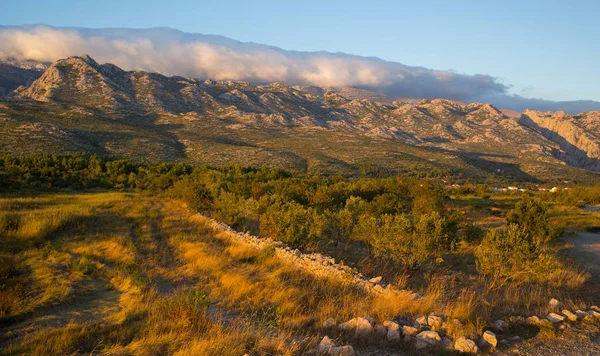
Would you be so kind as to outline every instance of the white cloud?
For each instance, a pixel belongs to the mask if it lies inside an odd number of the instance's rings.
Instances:
[[[556,102],[508,94],[509,86],[505,85],[492,76],[482,74],[468,75],[447,71],[408,66],[375,58],[323,52],[295,52],[253,43],[244,43],[218,36],[185,33],[171,29],[111,29],[57,28],[46,26],[0,27],[0,59],[32,60],[49,62],[70,56],[88,54],[101,63],[109,62],[128,70],[142,70],[158,72],[167,75],[178,75],[203,79],[230,80],[241,80],[262,84],[276,81],[292,85],[313,85],[325,87],[359,87],[387,94],[392,97],[437,98],[459,99],[465,101],[487,101],[497,106],[518,110],[533,108],[541,110],[553,110],[562,109],[569,112],[575,112],[600,109],[600,103],[592,101]]]
[[[129,70],[139,69],[159,72],[168,75],[178,75],[201,78],[243,80],[259,83],[264,83],[277,81],[293,85],[309,85],[339,87],[352,86],[373,89],[395,96],[421,96],[430,97],[439,96],[467,100],[471,97],[483,93],[503,93],[507,88],[489,76],[473,76],[406,66],[401,64],[372,58],[322,52],[307,53],[286,51],[268,46],[239,42],[214,36],[184,34],[170,29],[131,30],[125,29],[67,29],[44,26],[0,27],[0,58],[31,59],[41,61],[52,61],[72,55],[88,54],[100,62],[109,62]]]

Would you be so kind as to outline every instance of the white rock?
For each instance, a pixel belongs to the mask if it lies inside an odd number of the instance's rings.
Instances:
[[[452,350],[453,348],[453,343],[451,339],[447,337],[443,337],[442,339],[442,343],[445,350]]]
[[[387,327],[387,333],[386,337],[389,342],[396,342],[400,340],[400,328],[398,324],[394,322],[390,321],[386,321],[385,323],[384,321],[384,326]]]
[[[336,346],[334,342],[327,336],[324,336],[324,337],[317,347],[318,352],[321,353],[327,353]]]
[[[502,320],[496,320],[492,325],[492,329],[498,332],[505,332],[508,328],[508,327],[507,323]]]
[[[367,319],[363,318],[357,318],[355,334],[356,339],[365,339],[369,338],[373,331],[373,328],[371,324]]]
[[[372,278],[369,281],[374,284],[378,284],[382,281],[382,277],[380,276]]]
[[[443,319],[439,316],[434,315],[430,315],[427,319],[427,324],[433,329],[431,330],[437,331],[441,329],[443,324]]]
[[[420,340],[427,342],[428,344],[436,346],[436,345],[440,345],[442,340],[438,333],[434,331],[423,331],[417,335],[417,339]]]
[[[549,306],[552,308],[557,308],[560,304],[560,303],[557,299],[553,298],[549,301]]]
[[[562,312],[561,312],[565,317],[571,321],[577,321],[578,319],[577,315],[568,310],[562,310]]]
[[[525,323],[529,325],[538,325],[540,323],[540,319],[536,316],[531,316],[527,318],[526,317]]]
[[[498,343],[497,337],[496,336],[493,332],[488,330],[489,331],[485,331],[482,336],[482,340],[485,340],[492,348],[496,348]]]
[[[333,348],[329,351],[329,355],[332,356],[355,356],[355,354],[354,349],[349,345],[345,345],[347,346],[342,346]]]
[[[338,326],[339,329],[343,331],[350,331],[356,328],[357,322],[357,318],[354,318],[350,320],[339,325]]]
[[[592,310],[588,310],[588,316],[590,316],[596,318],[600,318],[600,312],[590,309]]]
[[[583,319],[588,316],[588,313],[585,312],[581,310],[576,310],[575,314],[576,314],[578,319],[580,320]]]
[[[454,347],[454,349],[460,352],[473,354],[477,354],[479,351],[479,349],[473,340],[466,339],[463,335],[456,340]]]
[[[408,336],[416,336],[418,332],[418,329],[407,325],[403,326],[402,327],[403,334],[407,335]]]
[[[558,314],[554,313],[549,313],[546,317],[547,320],[554,324],[562,322],[565,318],[562,316]]]
[[[328,328],[332,328],[336,326],[337,324],[336,320],[332,318],[330,318],[323,322],[323,327]]]

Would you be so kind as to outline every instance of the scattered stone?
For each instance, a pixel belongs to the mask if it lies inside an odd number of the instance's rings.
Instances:
[[[557,328],[562,331],[563,330],[565,330],[569,327],[565,324],[562,324]]]
[[[396,342],[400,340],[400,326],[396,323],[391,321],[387,321],[383,323],[386,328],[387,326],[387,333],[386,337],[389,342]]]
[[[418,330],[417,328],[406,325],[402,327],[403,334],[410,336],[415,336],[418,334]]]
[[[475,343],[475,342],[462,336],[456,340],[454,347],[454,349],[460,352],[473,354],[477,354],[479,351],[479,349]]]
[[[365,318],[372,326],[374,323],[374,319],[372,317],[368,316],[364,316],[364,320]]]
[[[565,317],[555,313],[549,313],[546,317],[547,320],[554,324],[556,324],[564,321]]]
[[[441,317],[434,315],[430,315],[427,319],[427,324],[430,326],[433,331],[438,331],[442,328],[443,320]]]
[[[492,325],[492,330],[502,333],[506,331],[508,328],[508,326],[506,322],[502,320],[496,320]]]
[[[414,323],[415,327],[422,327],[428,325],[427,320],[428,319],[424,316],[420,316],[422,317],[417,318]]]
[[[578,320],[578,319],[577,315],[576,315],[570,311],[565,309],[564,311],[563,309],[561,313],[569,320],[574,322]]]
[[[483,340],[493,348],[491,349],[495,349],[497,347],[498,341],[496,336],[493,332],[488,330],[489,331],[485,331],[482,336],[482,340]]]
[[[330,318],[323,322],[323,327],[328,328],[333,328],[337,326],[337,323],[335,319],[331,318]]]
[[[529,325],[536,325],[540,324],[540,319],[536,316],[531,316],[527,318],[526,317],[525,323]]]
[[[520,336],[516,335],[517,336],[513,336],[507,340],[513,343],[518,343],[522,341],[522,338]]]
[[[599,312],[595,310],[592,309],[588,311],[588,316],[590,316],[596,318],[600,318],[600,312]]]
[[[575,313],[579,321],[580,320],[581,320],[588,316],[588,313],[585,312],[581,310],[576,310],[576,312]]]
[[[421,350],[426,348],[430,346],[430,344],[423,340],[419,339],[418,338],[415,344],[415,348],[418,350]]]
[[[417,339],[425,342],[433,346],[435,346],[440,345],[442,341],[441,338],[437,332],[433,331],[423,331],[417,335]]]
[[[600,312],[600,307],[596,306],[597,305],[593,305],[589,308],[592,310],[596,310],[594,311]]]
[[[372,278],[369,281],[374,284],[378,284],[382,281],[382,277],[380,276]]]
[[[339,329],[343,331],[350,331],[356,328],[357,324],[357,318],[353,318],[353,319],[339,325],[338,326]]]
[[[553,298],[549,301],[549,306],[552,308],[559,308],[557,307],[561,304],[560,303],[557,299]]]
[[[353,347],[349,345],[344,346],[336,347],[335,347],[330,350],[329,353],[330,356],[355,356],[355,353]]]
[[[442,339],[442,343],[445,350],[452,350],[453,348],[453,343],[451,339],[447,337],[443,337]]]
[[[378,323],[374,326],[374,329],[375,333],[378,337],[382,338],[386,338],[387,337],[388,329],[387,327]]]
[[[335,347],[336,347],[335,343],[327,336],[324,336],[324,337],[317,347],[317,351],[320,353],[329,353],[329,351]]]
[[[357,318],[355,334],[356,339],[365,339],[369,338],[373,331],[373,328],[370,322],[365,318]]]

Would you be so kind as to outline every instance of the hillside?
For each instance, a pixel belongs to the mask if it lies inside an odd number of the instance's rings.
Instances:
[[[65,58],[54,63],[31,85],[15,90],[7,101],[0,103],[0,127],[5,134],[1,139],[5,153],[74,152],[81,151],[147,161],[174,160],[215,165],[235,163],[254,166],[268,165],[312,173],[328,173],[348,175],[407,173],[469,177],[474,180],[563,181],[591,182],[597,180],[594,151],[576,146],[584,141],[575,141],[573,150],[560,140],[532,127],[525,118],[509,117],[491,105],[482,103],[463,103],[442,99],[384,103],[367,99],[350,99],[367,93],[346,88],[337,92],[315,87],[303,88],[274,83],[258,87],[244,82],[202,80],[179,77],[167,77],[157,73],[125,71],[111,64],[99,64],[89,56]],[[586,129],[596,130],[597,124],[588,119]]]

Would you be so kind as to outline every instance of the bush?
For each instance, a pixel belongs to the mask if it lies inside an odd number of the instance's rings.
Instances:
[[[480,245],[475,252],[477,270],[481,273],[487,275],[492,274],[505,276],[519,270],[522,270],[528,262],[533,262],[540,254],[538,247],[532,235],[523,227],[516,224],[510,224],[507,229],[491,229],[487,231]]]
[[[516,204],[514,209],[509,211],[507,215],[507,222],[510,224],[517,224],[533,237],[538,244],[540,243],[554,241],[560,236],[560,229],[548,223],[547,208],[543,203],[538,200],[527,197]]]
[[[298,203],[293,201],[284,203],[280,202],[271,205],[260,217],[260,233],[265,236],[282,241],[295,248],[301,248],[305,247],[322,235],[324,227],[326,226],[327,220],[324,215],[318,214],[316,210],[312,208],[307,208]]]
[[[471,223],[466,223],[468,224],[463,225],[460,231],[459,235],[461,240],[468,243],[478,242],[482,239],[484,235],[484,230],[479,227]]]
[[[369,241],[376,256],[383,256],[401,263],[407,268],[414,269],[433,256],[438,256],[455,248],[456,236],[452,222],[435,212],[419,216],[414,222],[403,215],[385,215],[378,219],[371,217],[361,219],[358,228],[361,234],[366,235],[370,230],[371,234]]]

